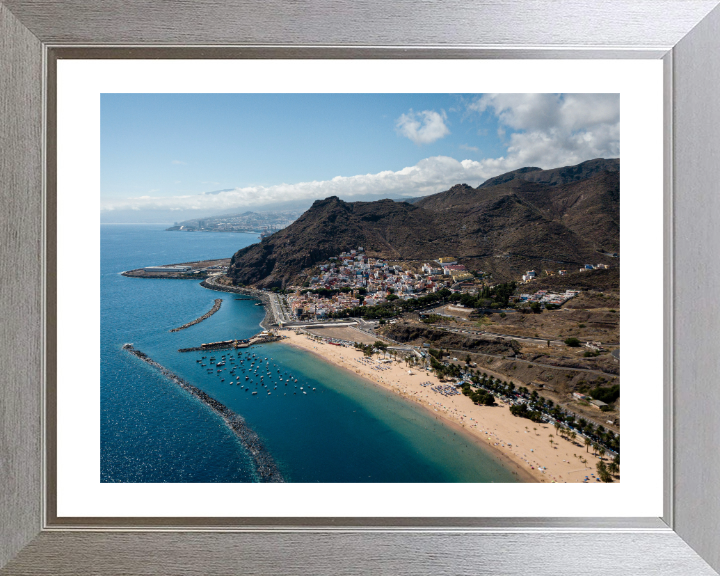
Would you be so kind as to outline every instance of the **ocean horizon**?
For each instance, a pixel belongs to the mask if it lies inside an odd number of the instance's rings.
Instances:
[[[253,300],[239,299],[239,295],[204,289],[198,280],[141,279],[122,276],[120,272],[142,267],[230,257],[236,250],[258,241],[257,234],[166,232],[164,224],[101,224],[101,482],[257,482],[259,478],[251,455],[220,416],[158,371],[121,348],[128,343],[242,417],[259,438],[286,482],[519,482],[517,476],[491,452],[445,424],[423,408],[304,351],[277,342],[239,350],[178,353],[178,349],[198,346],[204,342],[247,338],[259,332],[264,309]],[[223,300],[219,311],[205,320],[179,332],[169,332],[209,312],[215,299]],[[229,362],[223,372],[209,371],[207,361],[213,354],[218,360],[225,354]],[[266,380],[262,386],[250,363],[261,359]],[[229,356],[236,363],[235,384],[231,384]]]

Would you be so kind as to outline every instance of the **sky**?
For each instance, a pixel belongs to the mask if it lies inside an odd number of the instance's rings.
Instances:
[[[545,169],[574,164],[590,159],[619,157],[619,94],[103,94],[101,98],[101,222],[166,222],[226,213],[308,207],[313,201],[335,195],[347,201],[425,196],[463,182],[474,187],[491,177],[529,165]]]

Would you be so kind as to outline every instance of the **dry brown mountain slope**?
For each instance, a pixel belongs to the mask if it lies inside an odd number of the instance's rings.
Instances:
[[[234,255],[228,275],[237,283],[252,284],[263,287],[283,286],[300,281],[306,269],[344,251],[361,246],[371,256],[397,260],[429,260],[444,256],[457,256],[469,269],[490,272],[497,281],[515,279],[526,269],[571,268],[586,263],[618,263],[597,250],[619,251],[619,180],[615,161],[598,161],[544,172],[538,169],[521,170],[495,179],[495,184],[475,189],[465,184],[457,185],[445,192],[423,198],[412,204],[388,200],[349,203],[333,197],[317,202],[293,224],[258,243],[241,250]],[[525,180],[537,176],[537,183]]]
[[[362,246],[370,256],[394,259],[405,259],[412,255],[419,257],[432,257],[437,243],[444,249],[446,244],[434,233],[435,219],[433,214],[406,203],[387,201],[347,203],[333,196],[324,200],[316,201],[308,211],[290,226],[255,244],[241,250],[234,255],[228,275],[238,283],[255,284],[262,287],[285,286],[306,268],[346,251]]]

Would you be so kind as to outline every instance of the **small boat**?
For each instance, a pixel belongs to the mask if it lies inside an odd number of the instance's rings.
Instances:
[[[268,395],[271,395],[271,393],[269,390]]]
[[[306,394],[305,390],[304,392],[303,390],[303,394]]]
[[[252,394],[253,395],[257,395],[257,391],[253,391]]]

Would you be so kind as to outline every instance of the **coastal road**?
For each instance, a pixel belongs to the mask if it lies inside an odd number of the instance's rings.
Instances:
[[[268,296],[272,312],[276,323],[281,323],[286,324],[288,320],[283,304],[282,300],[282,296],[269,292]]]
[[[460,334],[479,335],[493,337],[498,340],[514,340],[521,343],[532,344],[546,344],[548,340],[547,338],[537,337],[521,337],[480,330],[471,330],[461,329],[444,325],[435,325],[435,327],[446,331]],[[550,345],[562,347],[566,346],[563,340],[554,340],[550,339]],[[611,346],[619,344],[606,342],[604,345]]]

